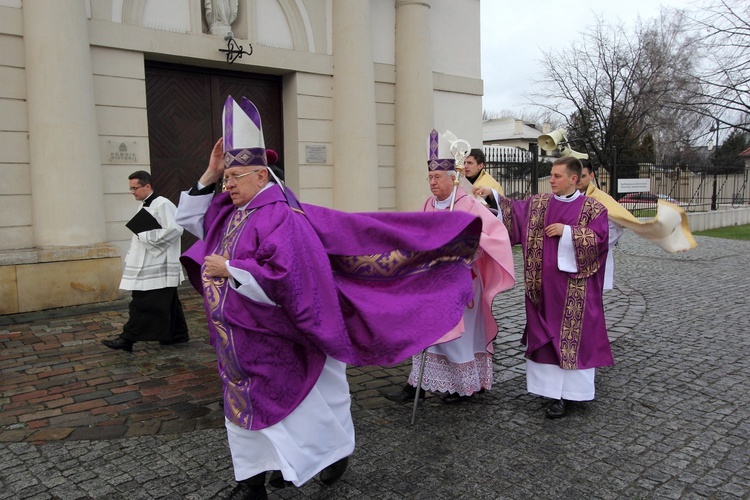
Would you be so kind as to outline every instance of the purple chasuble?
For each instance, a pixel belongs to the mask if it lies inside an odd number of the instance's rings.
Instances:
[[[540,194],[519,202],[501,197],[500,210],[513,244],[522,244],[524,258],[525,304],[527,322],[522,339],[528,359],[540,363],[557,365],[564,369],[584,369],[613,365],[613,358],[606,330],[602,296],[605,264],[608,248],[608,225],[606,208],[594,199],[582,196],[571,202],[561,202],[550,194]],[[558,250],[560,238],[546,236],[543,228],[554,223],[561,223],[571,227],[577,270],[577,274],[558,270]]]
[[[478,246],[482,221],[466,213],[442,214],[349,214],[310,205],[300,206],[287,188],[287,197],[277,185],[257,194],[245,210],[236,210],[226,192],[215,196],[204,218],[205,239],[192,246],[181,258],[193,286],[203,294],[212,344],[217,352],[219,372],[224,385],[225,416],[238,426],[255,431],[282,421],[307,396],[320,374],[327,355],[351,364],[396,364],[435,342],[459,323],[465,305],[472,297],[469,264]],[[232,266],[249,272],[275,305],[261,304],[232,290],[227,279],[206,277],[202,269],[205,255],[224,254]]]

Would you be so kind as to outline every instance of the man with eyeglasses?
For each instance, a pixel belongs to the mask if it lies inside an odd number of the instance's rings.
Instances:
[[[393,365],[443,337],[460,321],[463,305],[471,298],[471,280],[468,265],[477,249],[481,223],[467,214],[350,214],[298,202],[293,194],[269,169],[276,160],[265,147],[259,111],[246,97],[238,104],[230,97],[225,101],[223,138],[214,145],[208,167],[195,187],[181,194],[176,220],[200,240],[182,256],[190,281],[203,296],[212,344],[216,351],[224,395],[225,423],[237,484],[226,499],[266,499],[266,474],[273,471],[268,482],[272,487],[299,486],[316,476],[328,486],[343,476],[355,444],[346,365]],[[214,195],[214,186],[223,179],[224,191]]]
[[[136,171],[129,176],[129,189],[137,201],[142,202],[140,209],[148,212],[161,227],[132,235],[130,248],[125,258],[125,267],[119,289],[132,291],[132,299],[129,305],[129,318],[118,337],[103,340],[102,344],[112,349],[132,352],[134,342],[142,341],[158,341],[164,345],[189,342],[189,334],[177,288],[183,279],[180,261],[180,238],[184,229],[175,220],[176,207],[170,200],[153,192],[151,175],[145,171]]]

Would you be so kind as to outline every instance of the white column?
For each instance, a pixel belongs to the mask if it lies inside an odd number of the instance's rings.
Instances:
[[[87,21],[85,6],[85,0],[23,0],[23,27],[29,132],[29,150],[32,198],[34,241],[38,247],[87,245],[106,241],[102,179]]]
[[[378,211],[378,180],[377,137],[371,24],[369,1],[333,0],[333,58],[334,66],[333,89],[333,164],[334,168],[333,191],[333,204],[335,209],[347,211]]]
[[[396,0],[396,56],[395,121],[396,206],[399,211],[419,211],[430,192],[427,180],[427,139],[434,126],[433,95],[433,87],[430,42],[429,0]]]

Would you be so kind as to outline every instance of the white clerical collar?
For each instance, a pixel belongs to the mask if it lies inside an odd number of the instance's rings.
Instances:
[[[443,210],[444,209],[448,209],[450,206],[451,198],[450,194],[445,200],[440,201],[436,199],[435,204],[435,208]]]
[[[562,196],[554,195],[555,199],[559,201],[567,203],[575,200],[579,197],[582,196],[581,192],[576,189],[571,195],[566,196]]]
[[[255,197],[257,197],[259,194],[268,189],[272,186],[276,184],[275,183],[271,181],[269,181],[249,202],[244,205],[240,207],[237,207],[238,210],[245,210]]]

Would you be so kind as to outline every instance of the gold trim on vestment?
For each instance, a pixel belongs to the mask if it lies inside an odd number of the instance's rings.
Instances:
[[[579,349],[583,328],[588,279],[600,269],[599,248],[596,235],[592,229],[587,227],[591,222],[604,213],[605,207],[592,198],[584,198],[577,225],[571,227],[571,231],[578,272],[573,276],[569,275],[564,308],[560,331],[560,366],[564,369],[578,369],[578,361]]]
[[[560,367],[564,369],[577,369],[579,350],[583,327],[587,286],[587,278],[599,270],[599,247],[594,231],[587,226],[604,212],[605,207],[592,198],[585,198],[578,219],[578,224],[570,226],[579,273],[568,276],[565,301],[559,335]],[[528,231],[526,240],[525,279],[527,295],[535,307],[539,308],[542,283],[544,229],[546,213],[553,195],[543,194],[531,199]]]
[[[573,240],[577,267],[579,271],[575,276],[579,278],[585,278],[590,276],[597,272],[600,267],[599,254],[599,248],[596,235],[593,230],[587,227],[591,221],[602,215],[606,208],[600,203],[594,199],[586,197],[582,207],[578,226],[571,227],[572,238]]]
[[[218,344],[216,349],[220,373],[224,382],[224,394],[225,414],[230,421],[243,428],[249,429],[252,424],[252,411],[249,391],[251,380],[242,369],[235,349],[232,329],[223,314],[230,281],[222,277],[209,277],[205,272],[205,263],[201,267],[204,296],[208,309],[208,316],[218,337]],[[229,222],[222,238],[213,253],[232,259],[239,238],[252,210],[235,210]]]
[[[512,239],[513,231],[513,221],[514,213],[512,201],[505,197],[499,199],[498,207],[500,215],[502,221],[505,226],[508,233]]]
[[[343,255],[335,255],[330,258],[333,271],[363,279],[390,279],[423,273],[440,264],[462,262],[469,265],[476,251],[479,238],[473,237],[458,238],[439,248],[434,250],[418,252],[409,252],[398,249],[377,254],[349,256]]]
[[[566,294],[563,314],[560,331],[560,367],[564,369],[578,369],[578,358],[580,342],[583,328],[583,320],[585,309],[587,282],[586,278],[569,278]]]
[[[542,263],[544,232],[544,224],[546,211],[552,195],[546,194],[542,194],[532,198],[530,202],[529,220],[528,231],[526,241],[526,252],[524,276],[527,293],[529,298],[535,306],[539,307],[540,296],[542,281]]]

